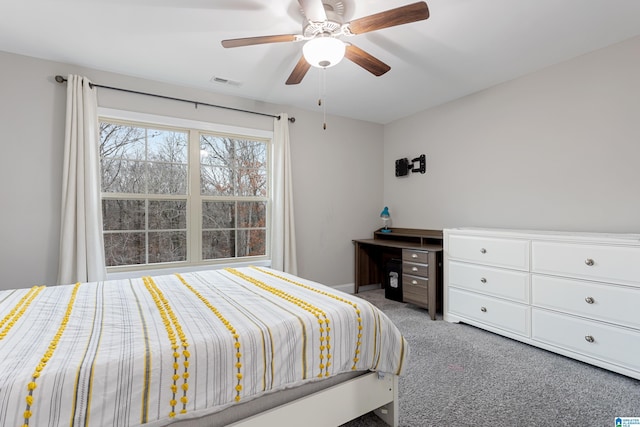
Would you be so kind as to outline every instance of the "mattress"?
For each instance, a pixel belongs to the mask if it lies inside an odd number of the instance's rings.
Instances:
[[[247,267],[69,285],[0,291],[0,425],[64,426],[158,426],[209,415],[279,391],[325,380],[347,372],[376,371],[397,375],[404,374],[408,352],[407,341],[383,313],[366,301],[314,282],[267,268]]]

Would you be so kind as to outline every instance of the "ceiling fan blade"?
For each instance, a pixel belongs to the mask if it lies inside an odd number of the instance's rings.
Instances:
[[[230,48],[246,46],[262,44],[284,42],[291,42],[296,41],[296,35],[273,35],[269,36],[264,36],[243,38],[223,40],[221,45],[226,48]]]
[[[363,50],[351,44],[347,44],[345,53],[345,57],[349,60],[360,66],[366,70],[379,77],[389,71],[391,67]]]
[[[400,7],[364,17],[352,21],[347,25],[353,34],[361,34],[385,28],[414,22],[427,19],[429,16],[429,11],[426,2],[417,2],[412,4]]]
[[[311,66],[305,59],[304,56],[301,56],[300,60],[299,60],[286,82],[286,85],[290,85],[299,84],[307,73]]]
[[[304,14],[309,21],[316,22],[323,22],[327,20],[326,14],[322,0],[297,0],[303,10]]]

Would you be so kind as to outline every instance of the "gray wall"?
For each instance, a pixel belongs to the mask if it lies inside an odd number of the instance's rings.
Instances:
[[[297,118],[290,128],[291,137],[299,271],[300,276],[331,285],[341,285],[353,282],[353,247],[350,239],[370,236],[373,229],[380,225],[377,217],[382,203],[383,178],[380,172],[383,150],[383,125],[329,116],[327,130],[322,130],[322,114],[145,80],[0,52],[0,184],[0,289],[6,289],[55,283],[57,275],[64,126],[66,102],[66,86],[55,83],[53,79],[56,74],[66,75],[70,73],[85,75],[98,84],[120,87],[274,114],[284,112]],[[194,105],[99,89],[98,102],[100,106],[262,129],[272,129],[274,119],[206,107],[195,109]]]
[[[52,82],[55,74],[83,74],[99,83],[272,113],[286,112],[297,119],[291,131],[299,270],[301,276],[336,286],[353,282],[353,238],[366,237],[381,224],[377,216],[383,203],[390,207],[394,226],[418,228],[473,226],[640,233],[640,199],[637,185],[640,181],[640,54],[640,37],[626,41],[384,126],[330,116],[327,131],[322,131],[320,113],[273,105],[0,52],[0,202],[0,289],[54,283],[57,275],[61,173],[66,87]],[[203,107],[196,110],[191,105],[99,90],[99,105],[270,130],[271,119]],[[427,173],[396,179],[393,168],[395,159],[423,154],[427,155]]]
[[[395,226],[439,229],[448,227],[469,226],[604,232],[640,232],[640,36],[612,46],[539,71],[523,77],[392,123],[385,126],[384,161],[384,203],[389,205]],[[427,173],[397,179],[394,175],[394,160],[405,157],[412,158],[423,153],[427,155]]]

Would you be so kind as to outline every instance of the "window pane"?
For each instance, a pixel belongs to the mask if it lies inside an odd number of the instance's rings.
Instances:
[[[254,196],[267,197],[267,143],[260,141],[243,140],[211,135],[202,135],[200,146],[201,168],[201,194],[207,195],[240,196]]]
[[[161,130],[130,126],[101,123],[101,153],[102,191],[111,192],[141,194],[187,194],[187,184],[188,132]]]
[[[201,166],[201,173],[200,177],[201,185],[201,195],[222,196],[230,196],[234,194],[233,177],[233,170],[227,168],[217,167]]]
[[[188,133],[175,131],[148,129],[147,134],[148,134],[147,147],[148,150],[147,159],[151,161],[157,161],[175,163],[180,163],[187,164]]]
[[[261,141],[237,140],[236,143],[236,155],[237,167],[259,169],[266,169],[266,144]]]
[[[149,263],[172,262],[186,260],[187,248],[185,231],[173,231],[169,232],[149,232]]]
[[[123,200],[103,199],[102,204],[103,230],[145,230],[145,200]]]
[[[149,167],[149,181],[147,190],[149,194],[186,194],[187,190],[187,161],[188,133],[175,131],[148,129],[147,154],[147,158],[150,162]]]
[[[234,143],[232,139],[213,135],[202,135],[200,142],[200,151],[201,163],[208,166],[212,166],[233,167]]]
[[[238,169],[237,176],[236,195],[241,196],[254,196],[265,197],[267,194],[267,176],[265,170],[247,169]]]
[[[205,260],[210,259],[231,258],[235,256],[235,232],[232,230],[223,230],[219,231],[204,231],[202,235],[202,258]]]
[[[160,163],[152,162],[149,165],[149,173],[148,194],[177,194],[182,195],[187,193],[187,165],[183,164]]]
[[[106,266],[130,265],[145,264],[145,234],[140,232],[132,233],[107,233],[104,235],[105,253]]]
[[[203,229],[210,229],[233,228],[235,227],[235,202],[224,202],[204,201],[202,204],[202,212],[203,216],[202,221],[202,225]]]
[[[102,183],[102,192],[145,194],[145,185],[146,163],[144,162],[114,159],[101,159]]]
[[[174,230],[179,229],[184,231],[187,227],[187,221],[186,200],[174,201],[163,201],[151,200],[149,203],[149,230]]]
[[[100,126],[101,145],[100,143],[100,157],[136,160],[143,160],[146,158],[145,149],[145,129],[139,127],[102,122],[101,121]]]
[[[266,223],[266,202],[238,202],[238,228],[252,228],[265,227]]]
[[[237,252],[239,257],[248,256],[254,256],[265,255],[266,241],[266,230],[238,230]]]

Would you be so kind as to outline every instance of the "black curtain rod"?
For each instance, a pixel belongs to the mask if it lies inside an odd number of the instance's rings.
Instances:
[[[114,87],[90,83],[91,88],[95,87],[119,91],[136,94],[149,96],[194,104],[196,108],[200,105],[217,108],[219,108],[241,112],[258,115],[266,116],[281,119],[281,116],[278,116],[264,113],[246,110],[230,107],[212,104],[196,101],[184,99],[149,93]],[[60,75],[56,75],[55,78],[56,82],[61,83],[67,82],[67,79]],[[295,117],[288,117],[289,122],[294,123],[295,121]]]

